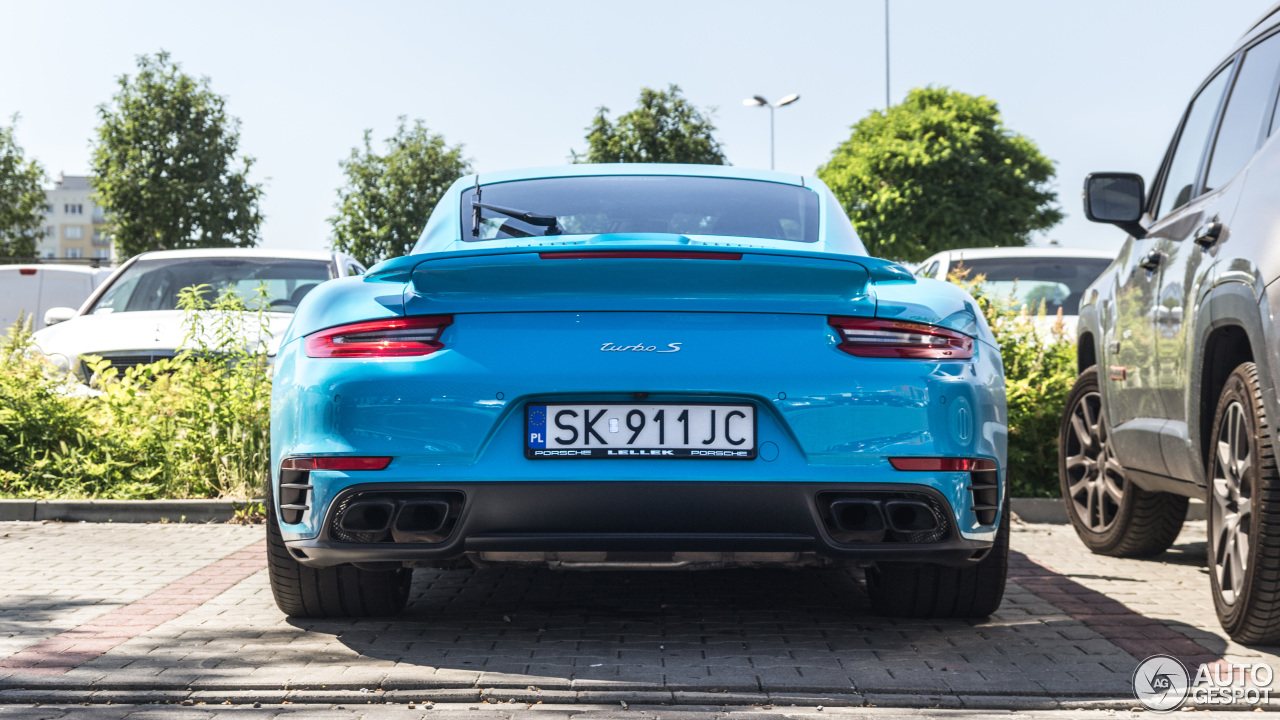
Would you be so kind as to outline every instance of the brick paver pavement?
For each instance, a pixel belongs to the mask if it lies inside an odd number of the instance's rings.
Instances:
[[[492,701],[750,704],[931,704],[943,707],[1071,707],[1111,697],[1110,708],[1132,705],[1130,679],[1138,657],[1163,649],[1195,661],[1220,659],[1280,665],[1272,650],[1230,644],[1217,626],[1204,573],[1204,523],[1189,523],[1174,549],[1156,560],[1122,560],[1089,555],[1066,526],[1025,525],[1015,528],[1013,578],[1000,611],[986,622],[888,620],[871,614],[858,573],[808,570],[739,570],[697,573],[555,572],[539,569],[417,570],[410,609],[395,620],[287,621],[274,606],[263,570],[198,604],[184,604],[159,623],[58,675],[38,675],[21,668],[0,668],[0,701],[136,702],[158,699],[246,702]],[[261,526],[0,523],[0,658],[10,657],[101,619],[232,555],[242,559],[261,538]],[[253,571],[237,558],[234,572]]]
[[[164,707],[129,705],[63,706],[7,706],[6,720],[854,720],[1009,720],[1011,714],[1000,711],[927,709],[774,706],[768,707],[692,707],[632,706],[626,711],[617,703],[610,705],[505,705],[437,704],[431,707],[400,705],[290,705],[255,708],[244,706],[222,706]],[[1151,716],[1145,713],[1071,709],[1067,710],[1021,712],[1021,717],[1049,720],[1124,720]],[[1251,720],[1258,716],[1238,711],[1213,713],[1214,720]]]

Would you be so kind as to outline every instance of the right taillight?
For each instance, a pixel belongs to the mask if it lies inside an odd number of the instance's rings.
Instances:
[[[973,339],[961,333],[937,326],[900,321],[845,317],[829,317],[829,324],[840,333],[841,341],[839,349],[849,354],[862,357],[923,359],[969,359],[973,357],[974,345]]]
[[[452,316],[422,316],[368,321],[339,326],[316,332],[304,338],[306,355],[312,358],[365,358],[419,356],[430,354],[444,348],[439,335],[453,322]]]

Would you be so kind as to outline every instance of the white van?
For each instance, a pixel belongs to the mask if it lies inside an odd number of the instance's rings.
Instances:
[[[80,307],[95,289],[113,273],[112,269],[73,265],[47,264],[20,265],[0,265],[0,336],[6,335],[22,313],[33,319],[33,329],[38,330],[46,326],[44,316],[46,311],[55,307]]]

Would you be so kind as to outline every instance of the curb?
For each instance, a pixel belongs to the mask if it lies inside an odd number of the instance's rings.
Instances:
[[[125,523],[153,523],[157,522],[192,523],[225,523],[234,517],[236,510],[251,501],[194,499],[190,500],[0,500],[0,521],[114,522]]]
[[[222,523],[232,519],[237,509],[252,501],[215,499],[171,500],[0,500],[0,521],[112,522],[125,523]],[[1039,524],[1068,524],[1065,505],[1060,498],[1010,498],[1012,513],[1024,523]],[[1205,520],[1207,507],[1200,500],[1191,500],[1186,520]]]
[[[1013,514],[1025,523],[1040,524],[1065,524],[1069,522],[1065,506],[1062,498],[1010,498],[1010,504]],[[1201,521],[1206,519],[1206,506],[1201,500],[1193,499],[1189,504],[1186,520],[1193,521]]]

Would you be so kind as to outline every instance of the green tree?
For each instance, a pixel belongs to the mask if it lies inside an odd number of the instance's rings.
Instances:
[[[1034,231],[1048,229],[1063,219],[1050,186],[1055,168],[1030,139],[1005,128],[995,101],[943,88],[913,88],[903,103],[883,111],[875,111],[854,125],[852,135],[834,151],[831,160],[816,172],[841,201],[872,255],[915,262],[944,249],[1026,245]]]
[[[714,136],[715,128],[710,119],[712,110],[701,111],[684,98],[679,87],[673,84],[665,91],[642,88],[637,108],[618,117],[615,123],[609,120],[607,107],[600,107],[587,131],[588,149],[583,155],[571,150],[574,163],[681,163],[723,165],[726,161],[720,142]]]
[[[18,116],[14,116],[14,126],[6,127],[0,126],[0,263],[5,258],[29,258],[35,256],[42,219],[40,212],[46,201],[42,184],[45,179],[45,172],[36,160],[24,160],[24,151],[17,143],[15,133]]]
[[[137,75],[118,77],[118,90],[111,102],[98,107],[100,122],[91,160],[96,202],[107,211],[107,230],[121,255],[126,257],[150,250],[210,247],[252,247],[259,241],[261,185],[249,182],[248,175],[254,159],[238,155],[241,122],[225,112],[225,99],[212,92],[208,77],[196,81],[163,51],[137,57]]]
[[[396,134],[385,141],[387,153],[380,155],[372,149],[371,130],[365,130],[362,147],[353,148],[348,159],[340,162],[347,183],[338,190],[337,214],[327,219],[333,228],[333,248],[354,256],[366,265],[407,254],[416,242],[431,212],[454,181],[471,172],[470,162],[463,156],[463,145],[449,146],[442,135],[433,133],[418,119],[410,128],[402,115]]]

